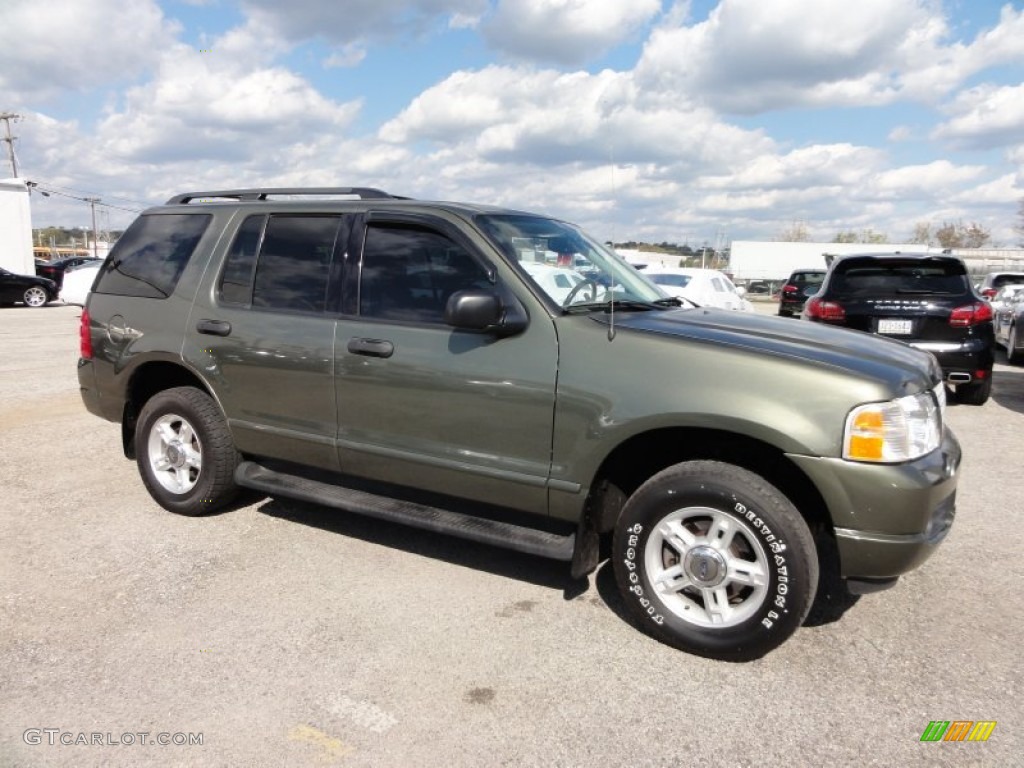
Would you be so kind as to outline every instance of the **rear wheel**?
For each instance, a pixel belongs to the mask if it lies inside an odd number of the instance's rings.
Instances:
[[[27,306],[35,308],[42,307],[48,303],[49,297],[46,290],[39,286],[31,286],[23,293],[23,301]]]
[[[991,394],[992,382],[991,372],[989,372],[986,378],[978,382],[967,384],[961,384],[956,387],[955,394],[957,402],[963,404],[980,406],[984,404],[989,398]]]
[[[807,525],[789,499],[759,476],[734,465],[710,461],[696,461],[678,464],[655,475],[633,494],[622,511],[614,533],[613,561],[617,582],[628,611],[645,631],[665,643],[699,655],[723,660],[744,661],[759,658],[785,641],[802,623],[811,605],[818,580],[818,563],[814,542]]]
[[[237,496],[238,489],[234,482],[234,472],[240,460],[224,419],[217,405],[207,394],[191,387],[178,387],[161,392],[150,399],[140,413],[135,434],[135,449],[139,471],[149,493],[165,509],[183,515],[196,516],[211,512],[227,504]]]

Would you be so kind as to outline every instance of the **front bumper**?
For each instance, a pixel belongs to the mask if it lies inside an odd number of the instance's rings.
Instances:
[[[894,465],[879,465],[793,455],[789,457],[814,481],[824,499],[833,523],[840,560],[840,573],[846,579],[883,580],[892,579],[921,565],[943,541],[951,528],[955,514],[955,500],[961,449],[952,431],[947,426],[941,447],[917,461]]]

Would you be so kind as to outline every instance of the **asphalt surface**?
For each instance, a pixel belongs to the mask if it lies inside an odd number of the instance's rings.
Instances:
[[[293,502],[269,500],[204,519],[179,518],[155,506],[120,449],[119,427],[87,414],[78,397],[76,375],[78,307],[0,309],[0,766],[509,766],[1022,765],[1021,648],[1024,571],[1024,471],[1024,369],[997,364],[993,399],[983,407],[949,406],[947,416],[965,450],[955,528],[935,556],[889,591],[853,600],[836,620],[806,627],[765,659],[745,664],[715,662],[680,653],[639,633],[624,618],[607,562],[587,583],[573,583],[563,565]],[[997,721],[988,742],[922,743],[919,738],[931,720]]]

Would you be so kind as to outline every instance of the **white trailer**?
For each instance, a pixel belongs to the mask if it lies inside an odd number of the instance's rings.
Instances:
[[[17,274],[35,275],[29,195],[28,187],[19,179],[0,180],[0,267]]]
[[[828,262],[825,255],[842,255],[856,253],[924,252],[934,250],[920,244],[882,244],[762,241],[733,241],[731,247],[729,270],[735,281],[785,281],[794,270],[815,268],[826,269]]]

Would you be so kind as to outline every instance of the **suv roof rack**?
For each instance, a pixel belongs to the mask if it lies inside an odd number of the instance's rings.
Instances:
[[[269,195],[312,196],[340,195],[357,196],[361,199],[408,199],[395,197],[380,189],[365,187],[315,187],[311,188],[264,188],[190,192],[174,196],[167,201],[166,205],[186,204],[202,198],[217,198],[241,201],[266,201]]]

